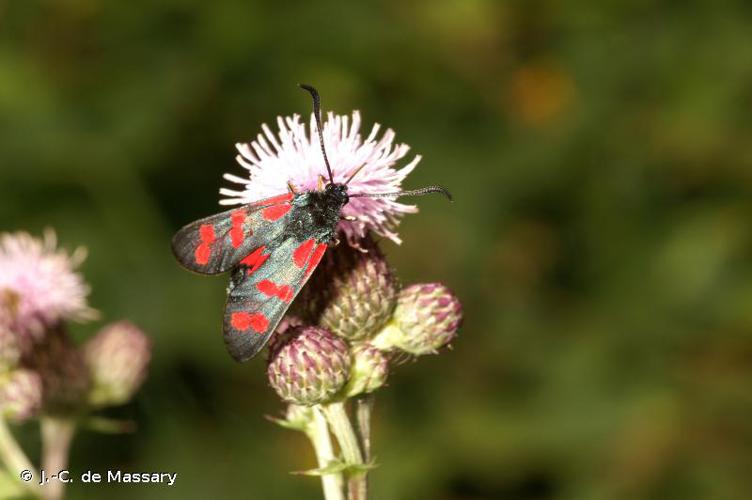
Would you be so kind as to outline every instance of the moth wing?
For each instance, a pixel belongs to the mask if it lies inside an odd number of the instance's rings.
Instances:
[[[182,266],[191,271],[202,274],[218,274],[228,271],[256,248],[281,236],[286,225],[288,213],[292,206],[293,193],[288,193],[222,212],[196,221],[185,226],[176,233],[172,241],[172,249],[176,258]]]
[[[312,238],[301,242],[291,237],[279,241],[268,254],[265,247],[260,247],[240,263],[233,272],[226,305],[223,329],[224,339],[229,353],[236,361],[243,362],[256,355],[265,345],[288,309],[294,298],[305,284],[325,253],[327,247],[326,243],[318,243]]]

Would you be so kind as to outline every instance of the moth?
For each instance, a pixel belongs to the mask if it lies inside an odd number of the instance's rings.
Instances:
[[[178,231],[172,241],[172,250],[178,262],[186,269],[206,276],[231,272],[223,323],[224,341],[231,356],[238,362],[244,362],[256,355],[265,345],[295,298],[316,268],[329,247],[338,244],[336,225],[345,218],[341,211],[352,197],[385,197],[416,196],[432,193],[442,193],[451,200],[451,196],[445,188],[433,185],[414,190],[389,193],[348,193],[348,183],[357,173],[357,169],[344,184],[334,182],[324,143],[321,121],[320,96],[311,85],[300,85],[313,98],[313,109],[328,182],[320,175],[318,189],[300,192],[293,188],[293,178],[288,183],[288,192],[257,201],[192,222]]]

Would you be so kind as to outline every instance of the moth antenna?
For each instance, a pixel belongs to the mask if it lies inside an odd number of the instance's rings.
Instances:
[[[323,134],[321,115],[320,98],[318,91],[312,86],[305,84],[299,84],[299,87],[307,91],[311,94],[313,101],[313,108],[321,149],[325,162],[330,182],[330,183],[334,184],[332,173],[325,148]]]
[[[447,197],[449,201],[453,201],[453,198],[450,192],[444,187],[437,185],[431,185],[423,188],[412,190],[402,191],[391,193],[361,193],[349,194],[350,199],[351,197],[383,198],[407,196],[421,196],[432,193],[440,193]]]

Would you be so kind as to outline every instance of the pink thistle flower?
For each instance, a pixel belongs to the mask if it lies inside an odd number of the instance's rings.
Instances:
[[[307,128],[301,120],[297,113],[291,117],[278,117],[277,123],[279,130],[276,135],[265,123],[255,141],[236,144],[238,163],[250,172],[247,178],[225,173],[224,178],[242,186],[241,190],[222,188],[219,193],[227,197],[219,202],[223,205],[243,204],[286,193],[289,181],[298,191],[317,190],[320,176],[329,181],[316,130],[315,118],[312,114]],[[379,138],[380,125],[375,124],[365,139],[359,133],[361,121],[359,111],[354,111],[351,116],[329,114],[323,126],[324,140],[335,183],[345,183],[353,176],[348,185],[350,194],[357,193],[374,194],[400,191],[402,182],[422,158],[418,155],[404,167],[396,169],[395,164],[407,155],[410,146],[394,143],[395,134],[390,128]],[[403,214],[417,212],[415,205],[406,205],[389,198],[359,198],[352,198],[342,211],[343,215],[355,217],[356,221],[340,221],[338,228],[353,246],[357,246],[356,241],[366,236],[369,230],[399,243],[400,239],[394,230]]]
[[[46,230],[42,239],[37,239],[24,232],[0,234],[0,322],[26,340],[41,339],[45,329],[64,320],[84,320],[96,317],[96,312],[88,307],[86,298],[89,292],[89,287],[75,270],[83,261],[86,255],[85,249],[79,248],[71,253],[56,248],[56,237],[54,231]]]

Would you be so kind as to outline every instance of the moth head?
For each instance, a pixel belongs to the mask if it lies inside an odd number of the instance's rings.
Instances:
[[[336,201],[343,206],[349,202],[348,188],[346,184],[336,183],[330,183],[325,186],[324,191],[326,196]]]

